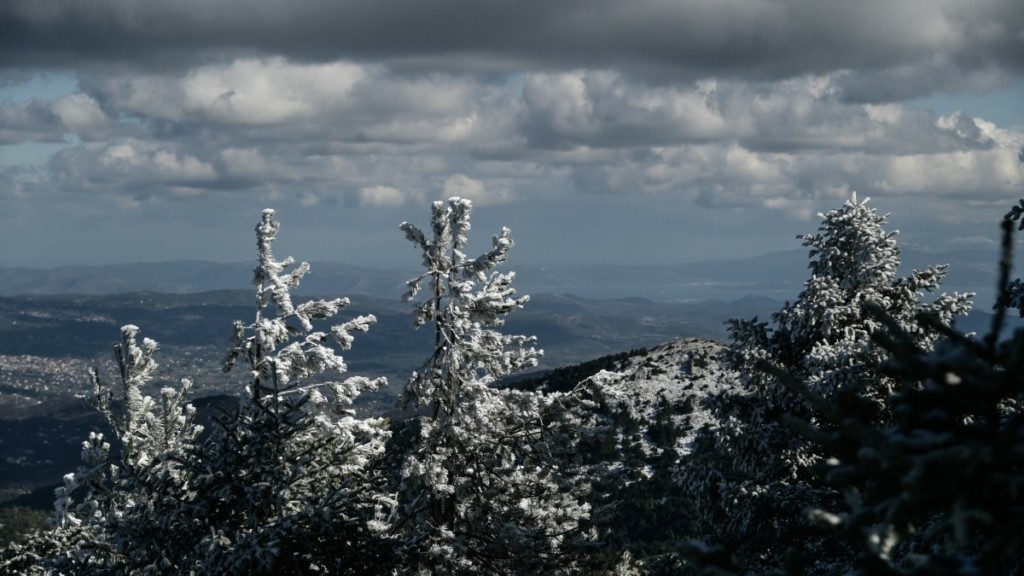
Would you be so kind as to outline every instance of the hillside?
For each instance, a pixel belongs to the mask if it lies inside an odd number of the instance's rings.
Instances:
[[[617,399],[619,407],[625,410],[640,423],[639,428],[645,430],[662,417],[664,409],[669,408],[674,426],[684,433],[677,438],[677,449],[680,455],[688,454],[695,430],[710,422],[710,416],[700,403],[703,398],[717,393],[735,381],[735,375],[721,365],[719,356],[726,346],[717,341],[698,338],[683,338],[668,341],[648,349],[638,349],[556,369],[544,375],[515,381],[512,386],[522,389],[538,389],[546,391],[568,391],[581,381],[590,378],[609,395]],[[643,438],[644,452],[649,455],[657,451],[649,435]]]
[[[626,360],[619,370],[600,372],[596,376],[606,388],[615,388],[628,397],[638,417],[649,423],[657,422],[662,410],[672,406],[672,418],[677,428],[683,432],[677,439],[677,449],[680,455],[689,454],[695,431],[711,421],[711,416],[701,405],[704,398],[717,393],[734,382],[734,375],[720,364],[719,355],[725,347],[718,342],[694,338],[689,338],[667,342]]]
[[[680,488],[676,474],[692,451],[697,432],[713,420],[703,401],[736,382],[735,375],[722,368],[719,357],[724,345],[697,337],[672,340],[648,349],[598,359],[575,368],[562,370],[562,374],[589,378],[582,393],[591,397],[601,432],[588,443],[581,443],[582,458],[593,465],[595,473],[593,489],[589,502],[598,513],[598,523],[608,527],[606,544],[613,557],[625,549],[645,560],[645,567],[649,574],[675,574],[679,572],[676,553],[680,539],[694,533],[696,515],[689,494]],[[559,386],[563,383],[549,381],[540,385]]]

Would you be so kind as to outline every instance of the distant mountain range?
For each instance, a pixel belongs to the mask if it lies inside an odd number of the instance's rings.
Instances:
[[[567,264],[506,266],[517,273],[516,285],[522,294],[568,294],[591,299],[638,297],[661,302],[701,301],[711,299],[733,300],[751,295],[783,300],[795,298],[807,278],[808,250],[797,249],[736,260],[718,260],[672,265]],[[244,289],[249,285],[253,263],[220,263],[205,261],[172,261],[156,263],[58,267],[50,269],[0,268],[0,296],[77,294],[100,295],[132,292],[193,293],[215,290]],[[368,295],[384,299],[399,298],[405,290],[405,281],[417,274],[417,270],[376,269],[329,262],[312,262],[312,271],[303,281],[301,293],[312,295]],[[997,255],[995,251],[970,249],[932,253],[905,249],[902,256],[905,270],[922,268],[930,264],[950,264],[949,276],[944,286],[945,291],[977,292],[979,305],[986,309],[990,306],[996,282]]]

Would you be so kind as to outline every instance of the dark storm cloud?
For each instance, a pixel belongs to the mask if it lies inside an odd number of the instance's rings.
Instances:
[[[0,9],[0,65],[11,68],[30,66],[78,66],[91,63],[189,64],[214,52],[278,54],[297,59],[371,59],[437,70],[616,68],[664,81],[713,76],[774,79],[846,69],[882,72],[939,58],[957,70],[1020,69],[1024,64],[1023,10],[1017,0],[987,0],[982,2],[801,0],[639,0],[626,3],[612,0],[397,0],[392,2],[315,0],[191,0],[175,2],[137,2],[126,0],[7,0]]]
[[[1013,78],[1007,70],[988,62],[974,66],[957,65],[939,58],[914,63],[910,65],[900,65],[878,70],[862,71],[856,74],[844,73],[836,74],[836,84],[844,101],[854,103],[875,103],[903,101],[927,96],[937,92],[954,93],[980,93],[1003,87]]]

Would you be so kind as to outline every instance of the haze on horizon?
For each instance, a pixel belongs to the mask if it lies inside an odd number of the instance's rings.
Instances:
[[[904,245],[936,250],[996,244],[998,220],[1024,192],[1024,13],[1019,0],[806,1],[802,0],[475,1],[186,0],[169,4],[118,0],[9,0],[0,9],[0,266],[47,266],[195,259],[235,262],[253,257],[252,229],[263,207],[275,207],[283,226],[278,252],[304,259],[403,269],[418,260],[396,227],[404,220],[426,225],[429,201],[457,194],[475,201],[474,236],[482,244],[503,225],[513,228],[515,263],[595,262],[653,264],[742,257],[800,246],[793,236],[815,230],[818,212],[837,207],[854,191],[891,217]]]

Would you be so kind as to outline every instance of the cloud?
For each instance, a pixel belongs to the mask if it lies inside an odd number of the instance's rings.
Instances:
[[[649,145],[677,141],[704,141],[736,135],[717,108],[715,82],[710,81],[666,87],[657,87],[631,83],[617,71],[580,71],[556,74],[546,73],[526,75],[522,96],[526,107],[525,133],[535,145],[559,147],[581,144],[614,147],[636,145]]]
[[[39,100],[32,100],[28,102],[0,104],[0,145],[30,142],[61,142],[64,130],[58,116],[54,114],[51,106],[47,102]]]
[[[53,111],[67,131],[84,140],[98,140],[107,137],[110,133],[110,120],[93,97],[87,94],[77,93],[61,97],[53,101],[52,106]]]
[[[1024,131],[983,121],[979,111],[930,110],[909,100],[937,93],[983,92],[1018,82],[1024,73],[1024,14],[1017,0],[806,1],[802,0],[638,0],[626,3],[603,0],[484,2],[469,0],[330,1],[326,0],[186,0],[170,3],[111,0],[10,0],[0,4],[0,84],[10,95],[48,71],[68,76],[61,89],[0,103],[0,149],[26,158],[29,147],[61,149],[39,170],[7,170],[2,179],[7,202],[27,202],[45,190],[49,201],[175,207],[211,218],[202,206],[271,202],[316,218],[330,206],[379,215],[402,206],[453,194],[513,209],[615,205],[621,214],[633,200],[692,211],[687,226],[726,222],[729,214],[746,213],[751,234],[770,216],[805,219],[856,191],[953,220],[973,218],[1021,192]],[[925,196],[948,203],[945,208],[922,205]]]
[[[27,203],[46,195],[46,184],[48,183],[46,175],[34,168],[19,167],[9,167],[0,165],[0,198],[3,202],[0,211],[0,221],[16,220],[24,209]]]
[[[654,87],[630,82],[618,73],[577,71],[573,73],[529,75],[524,83],[523,98],[526,109],[521,129],[533,145],[542,148],[566,148],[576,146],[616,148],[736,141],[751,149],[777,151],[805,149],[863,150],[878,153],[915,153],[989,147],[991,143],[976,129],[968,129],[973,120],[960,114],[956,126],[941,122],[930,111],[844,101],[834,76],[805,77],[771,83],[748,84],[731,81],[702,81],[696,83]]]
[[[506,182],[496,181],[493,186],[488,187],[483,181],[472,178],[464,174],[453,174],[444,180],[442,191],[444,198],[450,198],[456,196],[470,200],[478,206],[486,206],[492,204],[503,204],[515,200],[516,195],[513,189]]]
[[[351,89],[366,76],[363,67],[345,62],[335,62],[323,64],[292,64],[279,56],[265,59],[241,58],[225,64],[205,65],[192,70],[183,76],[161,75],[116,76],[102,78],[89,84],[113,107],[143,117],[161,120],[207,122],[230,125],[264,126],[291,122],[322,113],[325,109],[342,105]]]
[[[249,51],[303,60],[335,60],[341,58],[384,61],[397,66],[443,72],[524,69],[620,68],[650,79],[684,81],[712,76],[747,79],[770,80],[841,70],[884,71],[938,58],[959,71],[989,68],[1020,70],[1022,15],[1016,0],[981,0],[973,2],[926,0],[843,2],[839,1],[697,0],[682,3],[663,0],[638,0],[625,4],[612,0],[577,0],[480,3],[472,0],[401,0],[383,5],[375,1],[298,0],[284,4],[271,0],[191,0],[169,4],[97,0],[85,4],[72,0],[9,0],[0,9],[0,67],[83,65],[92,62],[135,62],[153,66],[189,66],[198,55],[221,51]]]
[[[1024,172],[1010,149],[995,149],[984,151],[890,156],[861,153],[838,155],[815,152],[796,154],[772,154],[741,152],[723,153],[708,164],[715,167],[690,181],[700,189],[700,202],[709,206],[748,206],[773,207],[765,200],[785,198],[813,204],[824,198],[838,200],[856,190],[875,196],[927,198],[950,209],[965,198],[989,200],[1014,197],[1024,184]]]
[[[469,177],[463,174],[453,174],[444,181],[443,188],[443,193],[444,197],[460,197],[474,201],[475,203],[482,204],[494,199],[488,197],[487,191],[483,182]]]
[[[836,85],[843,100],[856,103],[876,103],[895,102],[923,97],[937,93],[979,93],[1001,88],[1011,83],[1016,73],[1012,68],[1000,66],[990,62],[981,64],[977,67],[970,67],[941,56],[880,68],[855,72],[841,71],[835,74]]]
[[[904,104],[868,104],[843,99],[840,74],[753,83],[722,79],[664,85],[637,82],[614,70],[522,74],[518,83],[442,74],[404,76],[385,67],[347,62],[295,63],[279,58],[254,59],[246,57],[175,73],[136,75],[108,71],[83,78],[82,93],[6,106],[13,142],[49,138],[68,132],[83,140],[63,150],[49,165],[62,189],[139,196],[245,192],[314,199],[349,197],[363,207],[395,206],[410,199],[436,196],[438,181],[445,195],[461,195],[482,202],[508,202],[551,191],[599,194],[682,194],[708,207],[749,206],[787,210],[862,189],[889,194],[953,193],[951,186],[1009,195],[1021,179],[1014,159],[1024,145],[1021,134],[959,113],[942,115]]]
[[[131,139],[118,139],[104,143],[91,143],[67,148],[57,153],[49,164],[49,170],[54,181],[69,191],[97,191],[105,194],[112,189],[133,197],[146,197],[162,191],[175,195],[196,193],[218,177],[216,171],[211,164],[183,151],[177,146],[156,142]]]
[[[730,118],[750,127],[740,138],[743,145],[752,149],[772,151],[785,151],[801,149],[869,152],[877,154],[905,154],[943,152],[965,149],[985,149],[993,143],[975,128],[970,117],[960,114],[952,125],[930,111],[901,105],[860,104],[843,101],[834,77],[819,77],[788,80],[765,87],[735,86],[735,92],[726,97]]]
[[[404,205],[408,199],[406,195],[399,189],[387,186],[372,186],[363,188],[359,190],[359,203],[363,206],[390,207]]]

